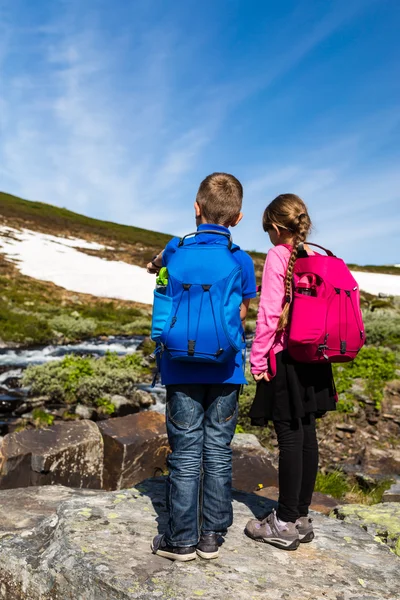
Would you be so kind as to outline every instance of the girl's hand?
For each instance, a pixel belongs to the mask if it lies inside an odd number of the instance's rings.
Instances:
[[[260,373],[258,374],[253,374],[253,378],[256,382],[261,381],[264,377],[264,373]]]
[[[268,382],[271,381],[267,372],[262,372],[264,373],[254,374],[253,375],[253,379],[257,382],[261,381],[263,379]]]

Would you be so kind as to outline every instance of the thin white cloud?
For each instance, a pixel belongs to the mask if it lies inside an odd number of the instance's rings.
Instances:
[[[186,124],[176,119],[173,127],[167,115],[170,105],[170,72],[165,58],[173,50],[163,46],[163,39],[146,34],[137,58],[138,66],[131,75],[136,81],[125,94],[120,93],[118,80],[124,77],[118,70],[121,57],[117,52],[105,52],[95,29],[90,33],[72,28],[67,19],[57,25],[52,25],[43,33],[42,56],[44,72],[38,81],[36,74],[16,74],[8,77],[4,101],[5,125],[2,132],[2,159],[1,186],[13,193],[124,222],[130,214],[137,214],[152,201],[160,207],[164,196],[172,191],[181,177],[192,168],[209,138],[206,120],[187,129]]]
[[[267,53],[249,67],[246,57],[231,69],[223,69],[224,78],[209,64],[206,73],[196,72],[197,81],[186,84],[182,64],[188,70],[192,55],[199,51],[195,37],[161,21],[135,19],[112,40],[107,37],[88,8],[77,2],[57,2],[57,19],[49,19],[30,31],[21,29],[17,20],[7,16],[7,35],[14,43],[0,41],[0,55],[10,58],[13,52],[34,53],[39,66],[29,73],[24,67],[3,71],[3,92],[0,104],[2,115],[2,132],[0,152],[0,189],[26,197],[60,205],[98,217],[180,234],[192,227],[192,205],[199,179],[209,171],[212,157],[212,170],[220,170],[220,164],[232,164],[224,140],[235,119],[224,128],[232,111],[251,97],[294,70],[317,46],[376,0],[358,1],[331,8],[321,18],[312,20],[302,4],[281,29],[274,32],[272,43],[280,49],[272,57]],[[322,236],[345,218],[356,224],[356,213],[372,209],[377,198],[390,204],[396,196],[398,177],[390,165],[378,165],[368,174],[360,173],[360,163],[382,144],[398,124],[398,113],[394,110],[385,115],[381,113],[347,132],[338,126],[337,134],[324,142],[316,124],[300,144],[276,145],[274,159],[263,165],[253,160],[240,166],[245,186],[245,219],[236,234],[243,246],[261,249],[265,246],[265,238],[260,226],[260,216],[267,201],[283,190],[303,194],[315,215],[317,236]],[[255,114],[250,127],[262,127]],[[299,14],[304,27],[298,34]],[[266,138],[265,147],[275,142]]]

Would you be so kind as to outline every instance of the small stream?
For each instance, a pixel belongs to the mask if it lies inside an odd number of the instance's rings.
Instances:
[[[103,356],[108,352],[115,352],[120,356],[135,353],[144,336],[125,337],[121,336],[110,336],[106,338],[95,338],[73,344],[55,345],[22,349],[8,348],[0,349],[0,435],[5,435],[19,419],[21,415],[19,409],[29,395],[29,388],[21,388],[21,379],[24,369],[31,365],[38,365],[61,359],[70,354],[80,355]],[[165,388],[159,384],[152,389],[147,382],[136,386],[140,389],[147,391],[153,395],[155,402],[151,409],[160,412],[164,411],[165,403]],[[57,409],[56,404],[53,408]]]

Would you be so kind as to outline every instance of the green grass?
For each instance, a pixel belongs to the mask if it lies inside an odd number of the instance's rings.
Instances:
[[[334,471],[334,472],[325,474],[321,472],[318,472],[315,486],[315,491],[330,495],[339,500],[343,499],[346,493],[350,492],[351,486],[346,475],[339,471]]]
[[[124,334],[129,335],[149,335],[151,325],[150,308],[140,307],[132,303],[92,299],[85,302],[72,293],[67,293],[60,289],[16,273],[11,276],[6,271],[8,266],[0,263],[0,339],[4,342],[26,345],[45,344],[61,342],[72,342],[95,336]]]
[[[363,486],[358,483],[351,477],[338,470],[327,473],[318,472],[315,487],[315,491],[330,495],[340,501],[372,505],[382,502],[382,498],[385,491],[392,485],[393,481],[388,479],[368,486]]]
[[[83,234],[93,235],[130,244],[140,244],[162,248],[166,245],[171,238],[169,235],[136,227],[95,219],[62,208],[39,202],[28,201],[0,191],[0,215],[9,221],[21,221],[34,225],[37,230],[42,231],[48,230],[54,234],[60,233],[79,236]]]

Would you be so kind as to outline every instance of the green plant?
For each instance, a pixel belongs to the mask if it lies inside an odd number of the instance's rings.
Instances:
[[[144,356],[148,356],[152,354],[155,350],[156,346],[155,342],[148,337],[146,337],[140,345],[138,349],[143,355]]]
[[[55,331],[62,333],[67,337],[73,339],[78,339],[92,336],[96,330],[97,324],[93,318],[83,318],[77,313],[70,315],[59,315],[49,320],[49,326]]]
[[[394,349],[400,345],[400,314],[394,310],[381,310],[373,312],[367,311],[362,312],[365,326],[366,336],[368,344],[386,346]]]
[[[396,358],[393,352],[388,350],[372,346],[364,346],[354,361],[349,363],[337,364],[333,365],[335,382],[339,397],[345,393],[348,401],[352,399],[351,389],[355,379],[362,379],[364,382],[364,393],[369,399],[373,400],[376,408],[380,410],[385,383],[395,377],[396,367]]]
[[[336,405],[336,410],[341,413],[350,414],[354,412],[355,405],[353,400],[345,394],[341,394]]]
[[[138,318],[131,322],[125,324],[121,327],[122,333],[127,334],[145,335],[149,335],[151,331],[151,318],[143,316]]]
[[[36,427],[47,427],[52,425],[54,421],[55,417],[44,410],[40,408],[36,408],[32,411],[32,415],[34,423]]]
[[[98,358],[73,356],[75,355],[66,356],[62,361],[56,361],[41,365],[28,367],[23,376],[23,385],[31,386],[31,395],[44,395],[54,400],[72,403],[77,401],[88,404],[94,404],[98,398],[103,398],[108,395],[119,394],[128,396],[134,392],[139,381],[148,381],[150,377],[150,370],[142,365],[142,356],[138,354],[132,354],[121,357],[113,353],[107,353],[104,357]]]
[[[335,471],[325,474],[318,471],[315,487],[315,491],[330,495],[339,500],[343,499],[346,493],[350,491],[351,487],[347,478],[341,471]]]
[[[113,414],[115,411],[115,407],[110,401],[108,398],[97,398],[94,403],[99,408],[98,412],[109,415]]]

